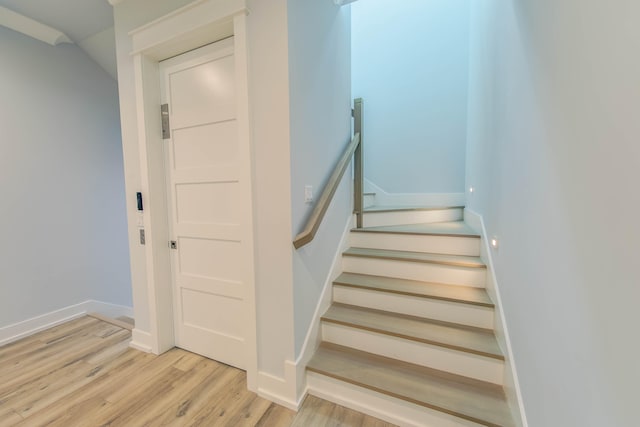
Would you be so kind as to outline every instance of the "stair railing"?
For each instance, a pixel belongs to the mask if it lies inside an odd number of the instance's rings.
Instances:
[[[352,111],[352,115],[354,119],[354,134],[352,139],[345,149],[342,155],[334,168],[332,173],[309,217],[304,228],[295,238],[293,242],[294,247],[298,249],[312,241],[323,220],[325,214],[347,168],[353,156],[354,162],[354,213],[356,216],[356,224],[357,228],[362,228],[363,221],[362,220],[364,205],[363,153],[362,132],[362,118],[363,102],[361,98],[354,99],[354,107]]]

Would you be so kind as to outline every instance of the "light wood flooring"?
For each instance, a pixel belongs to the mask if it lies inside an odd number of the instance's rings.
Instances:
[[[95,318],[85,316],[0,348],[0,426],[38,427],[43,426],[79,427],[118,426],[134,427],[141,426],[274,426],[312,427],[317,426],[392,426],[387,423],[309,395],[298,413],[259,397],[246,389],[245,372],[176,348],[158,357],[129,348],[130,331]]]

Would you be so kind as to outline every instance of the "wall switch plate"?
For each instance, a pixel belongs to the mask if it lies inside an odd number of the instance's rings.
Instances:
[[[312,186],[308,185],[304,187],[304,199],[305,203],[311,203],[313,200],[313,190]]]

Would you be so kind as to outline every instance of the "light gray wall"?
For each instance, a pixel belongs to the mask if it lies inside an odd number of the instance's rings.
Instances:
[[[335,165],[350,140],[351,127],[350,38],[350,7],[337,7],[330,1],[304,0],[289,0],[288,4],[291,172],[291,200],[293,236],[301,231],[314,205],[304,203],[304,185],[312,185],[317,200]],[[336,194],[319,231],[313,242],[293,253],[293,265],[295,336],[296,356],[300,352],[322,290],[328,275],[346,224],[352,213],[351,194],[351,174],[349,169],[343,178],[343,182]]]
[[[125,216],[123,172],[116,82],[77,47],[72,45],[50,46],[7,29],[0,27],[0,51],[3,57],[0,72],[0,121],[2,133],[0,140],[0,232],[3,242],[0,246],[0,327],[21,321],[90,299],[131,307],[131,296]]]
[[[468,207],[483,215],[488,234],[498,236],[501,245],[493,256],[529,426],[595,427],[600,426],[631,427],[637,425],[637,385],[640,378],[638,326],[640,322],[640,271],[635,264],[640,250],[640,230],[634,217],[640,208],[637,186],[640,181],[640,84],[640,58],[638,54],[640,3],[634,0],[618,0],[615,4],[592,0],[483,0],[474,3],[472,34],[467,184],[477,189],[468,199]]]
[[[389,193],[464,193],[469,31],[469,0],[406,0],[402,1],[364,0],[352,4],[352,38],[353,96],[364,98],[365,177]]]

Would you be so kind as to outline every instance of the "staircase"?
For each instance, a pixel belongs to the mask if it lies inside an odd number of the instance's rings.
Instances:
[[[307,367],[309,393],[405,426],[451,427],[468,426],[514,426],[503,388],[504,357],[493,333],[494,306],[484,288],[486,267],[480,258],[480,236],[462,221],[462,207],[440,208],[410,208],[402,209],[369,207],[364,216],[364,228],[351,230],[349,249],[343,253],[343,273],[333,282],[333,304],[321,318],[322,342]]]

